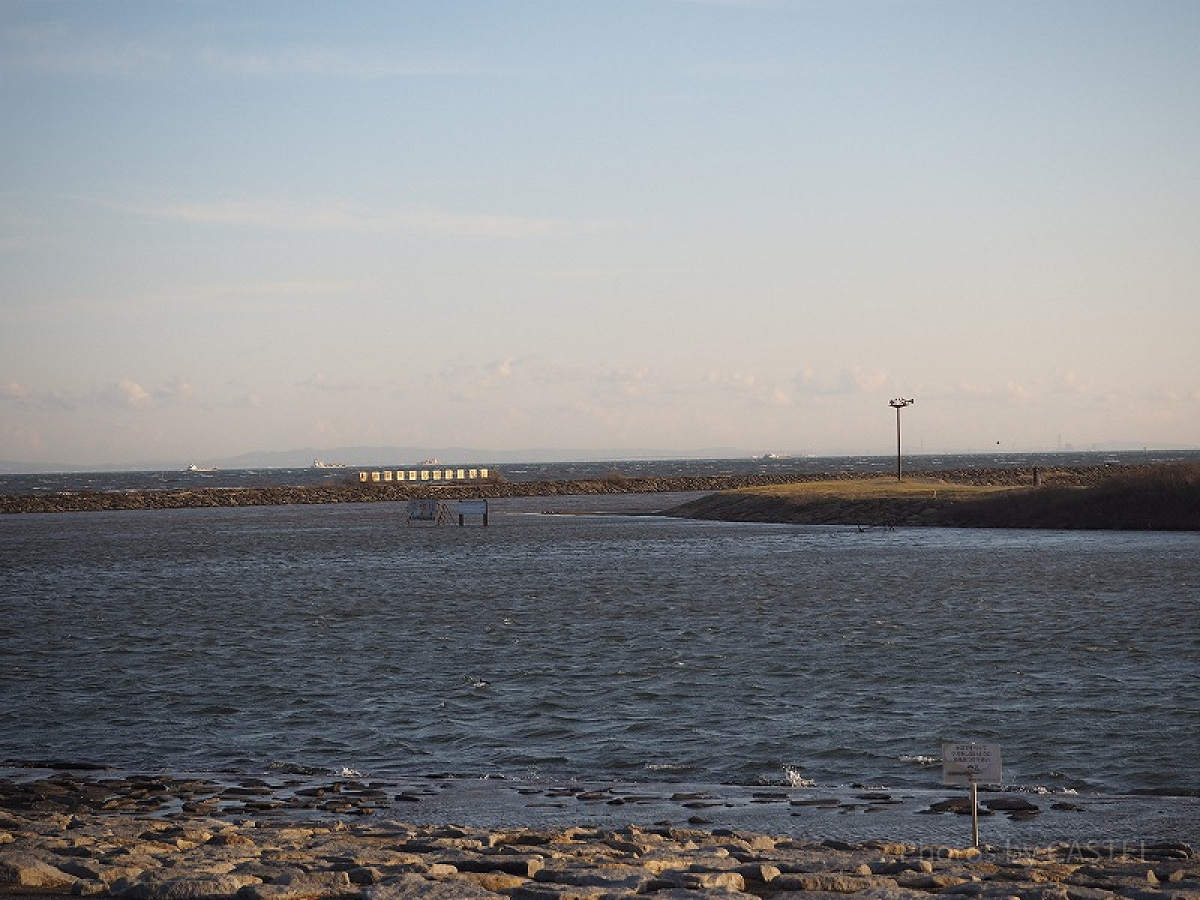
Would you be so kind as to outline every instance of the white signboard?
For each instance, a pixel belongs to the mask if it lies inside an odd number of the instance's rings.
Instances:
[[[1000,745],[994,744],[959,743],[944,743],[942,747],[943,767],[943,783],[949,785],[969,786],[973,782],[977,784],[1002,784],[1002,765]]]

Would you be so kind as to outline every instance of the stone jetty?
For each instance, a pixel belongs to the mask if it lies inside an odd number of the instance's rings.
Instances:
[[[652,825],[477,828],[451,824],[415,825],[373,816],[373,807],[387,791],[345,778],[294,791],[289,801],[254,779],[222,784],[201,779],[57,773],[20,782],[0,779],[0,896],[82,896],[156,900],[404,900],[408,898],[506,898],[513,900],[600,900],[604,898],[758,898],[912,900],[934,897],[1076,900],[1200,898],[1200,859],[1187,843],[1060,844],[1042,847],[968,848],[886,841],[801,840],[729,828]]]
[[[509,482],[501,478],[466,484],[359,483],[357,479],[340,484],[286,487],[204,488],[177,490],[109,491],[77,491],[30,494],[0,494],[0,513],[18,513],[94,511],[402,501],[410,499],[434,498],[438,499],[579,496],[713,492],[791,483],[861,478],[863,474],[850,472],[660,477],[628,477],[616,472],[604,478],[580,480]],[[981,468],[924,473],[913,471],[911,477],[934,477],[950,483],[978,485],[1032,485],[1035,477],[1033,468]],[[1044,469],[1038,475],[1048,483],[1079,486],[1092,484],[1122,467],[1099,466]]]

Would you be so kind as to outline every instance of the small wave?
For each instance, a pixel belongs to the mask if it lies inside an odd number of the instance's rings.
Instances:
[[[941,760],[935,757],[923,755],[902,755],[898,757],[899,761],[907,763],[911,763],[923,766],[931,766],[940,764]]]
[[[1006,793],[1025,793],[1037,795],[1078,795],[1080,791],[1071,787],[1049,787],[1042,785],[1035,784],[1031,785],[1012,784],[1002,786],[1001,790]]]

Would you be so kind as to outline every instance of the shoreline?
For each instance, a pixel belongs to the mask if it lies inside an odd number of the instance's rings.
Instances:
[[[340,485],[277,487],[203,488],[172,490],[95,491],[69,491],[38,494],[0,494],[0,513],[10,514],[306,504],[397,502],[413,499],[482,499],[684,493],[715,493],[746,488],[828,481],[849,481],[866,476],[858,472],[656,477],[627,477],[617,473],[601,479],[513,482],[500,480],[437,486],[418,484],[348,482]],[[985,468],[928,472],[912,471],[910,478],[932,478],[953,484],[1011,486],[1033,485],[1034,468]],[[1144,466],[1099,464],[1088,466],[1039,469],[1047,483],[1068,486],[1092,485],[1116,472],[1139,471]]]
[[[891,812],[888,792],[860,787],[844,798],[810,788],[744,791],[740,808],[753,813],[767,808],[811,826],[799,835],[753,825],[770,817],[727,818],[738,792],[726,785],[717,793],[680,788],[656,806],[630,788],[492,782],[427,775],[406,786],[345,776],[223,779],[60,771],[20,782],[0,781],[0,895],[100,896],[147,900],[296,900],[331,897],[389,900],[410,897],[508,897],[517,900],[618,897],[827,897],[834,895],[912,900],[943,893],[976,897],[1097,898],[1128,895],[1149,900],[1196,896],[1200,889],[1200,861],[1191,842],[1195,833],[1163,837],[1152,813],[1179,800],[1196,826],[1198,798],[1112,798],[1074,802],[1009,793],[982,793],[981,847],[970,848],[970,816],[943,812],[920,817],[948,822],[941,839],[908,834],[900,823],[917,812]],[[1067,807],[1099,804],[1112,824],[1117,804],[1132,804],[1145,832],[1089,832],[1086,826],[1051,838],[1028,822],[1048,813],[1052,803]],[[464,808],[444,801],[462,789],[478,813],[481,796],[507,795],[511,807],[488,821],[464,816]],[[1066,808],[1056,812],[1068,822],[1086,811]],[[927,791],[961,801],[962,791]]]
[[[556,498],[562,507],[579,512],[663,516],[711,521],[854,526],[859,528],[926,527],[1171,531],[1200,531],[1200,463],[1104,464],[1078,467],[985,468],[910,472],[902,483],[881,475],[852,472],[656,477],[627,477],[616,472],[601,479],[507,482],[500,478],[467,484],[345,483],[339,485],[57,492],[41,494],[0,494],[0,514],[189,509],[361,503],[397,503],[415,499],[512,501]]]

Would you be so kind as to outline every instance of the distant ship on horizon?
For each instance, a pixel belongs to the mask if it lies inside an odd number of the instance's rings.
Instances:
[[[322,459],[314,459],[312,465],[313,468],[322,469],[335,469],[346,468],[345,464],[333,462],[329,462]]]
[[[214,472],[218,470],[214,467],[203,467],[193,463],[187,467],[186,471],[196,473]]]

